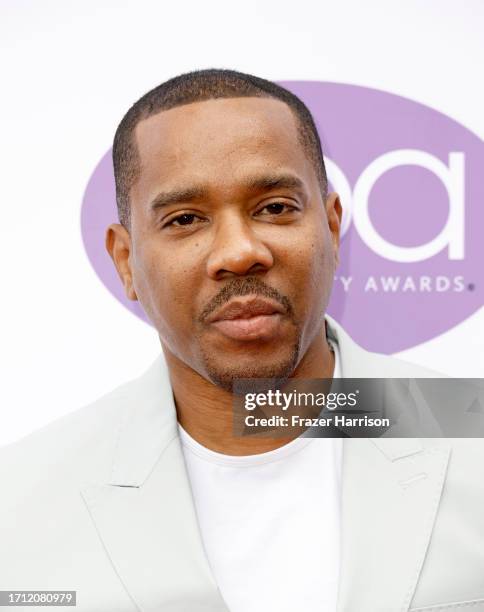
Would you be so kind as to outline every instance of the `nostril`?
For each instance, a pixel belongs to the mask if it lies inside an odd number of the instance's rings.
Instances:
[[[235,274],[228,270],[222,269],[217,271],[215,276],[217,280],[221,280],[235,276]]]
[[[260,263],[255,263],[247,272],[247,274],[253,274],[259,272],[263,272],[267,271],[268,268],[264,265]]]
[[[260,263],[254,263],[250,268],[230,269],[221,269],[217,271],[216,276],[216,280],[222,280],[227,278],[254,275],[267,272],[268,268],[264,265]]]

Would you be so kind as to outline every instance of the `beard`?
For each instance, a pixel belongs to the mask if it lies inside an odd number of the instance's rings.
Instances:
[[[242,363],[231,366],[221,363],[211,355],[202,351],[202,359],[205,367],[206,377],[214,384],[235,395],[243,395],[249,392],[262,392],[269,388],[282,385],[291,377],[299,361],[300,347],[299,337],[293,344],[287,356],[266,364],[258,362],[256,354],[248,363]]]

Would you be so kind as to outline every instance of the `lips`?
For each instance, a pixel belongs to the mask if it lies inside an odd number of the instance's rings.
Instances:
[[[276,302],[268,299],[254,296],[241,296],[232,299],[222,307],[218,309],[207,318],[207,322],[211,323],[224,320],[247,319],[261,315],[284,314],[284,308]]]
[[[283,306],[272,300],[258,296],[248,296],[235,297],[222,307],[218,309],[207,318],[207,322],[225,336],[234,340],[268,340],[276,336],[280,328],[285,310]]]

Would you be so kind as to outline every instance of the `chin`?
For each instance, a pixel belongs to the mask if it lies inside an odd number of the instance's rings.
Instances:
[[[277,360],[269,361],[265,363],[256,357],[252,357],[246,360],[241,359],[237,362],[232,364],[214,359],[211,355],[204,355],[204,360],[206,376],[212,383],[231,393],[238,394],[242,394],[247,392],[247,383],[241,383],[241,379],[245,380],[251,379],[249,385],[252,390],[256,384],[256,379],[277,379],[279,382],[287,380],[293,373],[298,362],[299,352],[299,344],[293,346],[292,351],[285,356],[278,356]],[[264,381],[260,380],[261,385],[264,385]]]

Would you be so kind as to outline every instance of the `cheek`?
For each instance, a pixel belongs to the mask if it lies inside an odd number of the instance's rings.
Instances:
[[[293,262],[293,266],[305,281],[321,283],[322,279],[331,271],[333,264],[333,256],[332,247],[329,235],[329,231],[325,231],[324,227],[321,223],[320,227],[313,227],[298,239],[294,240],[291,251],[291,258]]]
[[[286,253],[286,265],[282,267],[282,272],[287,271],[286,281],[291,285],[291,293],[300,313],[304,316],[315,310],[319,311],[325,307],[333,281],[334,271],[334,258],[329,233],[324,231],[324,226],[307,232],[304,236],[294,241],[291,250]]]
[[[135,287],[139,300],[150,318],[162,336],[176,334],[178,328],[186,329],[188,321],[192,315],[193,307],[192,303],[193,297],[196,293],[195,283],[198,276],[192,262],[186,261],[172,250],[158,247],[153,249],[146,245],[137,255],[133,266]]]

